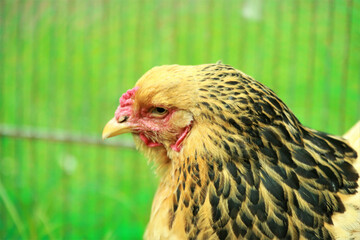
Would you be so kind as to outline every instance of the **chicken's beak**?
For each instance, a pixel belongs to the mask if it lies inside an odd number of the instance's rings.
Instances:
[[[102,137],[104,139],[119,135],[124,133],[128,133],[131,132],[132,128],[130,124],[126,121],[121,122],[119,123],[116,119],[115,117],[109,121],[105,126],[103,130]]]

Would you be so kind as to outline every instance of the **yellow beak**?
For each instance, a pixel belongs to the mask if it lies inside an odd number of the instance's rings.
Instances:
[[[124,133],[128,133],[131,132],[132,128],[129,123],[125,121],[125,122],[120,123],[114,118],[109,121],[105,126],[103,130],[102,137],[104,139],[119,135]]]

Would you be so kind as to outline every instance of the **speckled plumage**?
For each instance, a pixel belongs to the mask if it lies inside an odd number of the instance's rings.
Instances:
[[[343,139],[304,127],[282,101],[270,89],[243,73],[228,65],[219,63],[194,66],[165,66],[153,68],[140,79],[136,85],[139,88],[134,97],[134,109],[140,109],[144,104],[163,107],[176,110],[179,114],[173,117],[179,124],[179,129],[191,123],[191,130],[182,143],[182,150],[177,152],[170,149],[171,136],[163,137],[159,134],[149,134],[149,138],[164,145],[151,149],[134,133],[136,145],[151,159],[155,160],[160,167],[161,182],[154,199],[150,221],[145,234],[145,239],[330,239],[341,238],[333,232],[337,229],[332,219],[335,214],[346,214],[346,199],[356,194],[358,175],[353,164],[358,155]],[[360,213],[356,212],[354,221],[359,221]]]

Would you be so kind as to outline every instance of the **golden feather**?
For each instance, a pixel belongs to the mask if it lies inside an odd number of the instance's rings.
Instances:
[[[151,216],[145,235],[146,239],[346,239],[359,235],[360,219],[358,185],[358,174],[353,166],[357,155],[344,139],[304,127],[273,91],[240,71],[219,62],[218,63],[193,66],[170,65],[153,68],[142,77],[136,85],[139,89],[134,98],[134,108],[140,108],[145,104],[177,109],[177,114],[170,120],[180,127],[192,122],[192,127],[184,142],[180,152],[172,151],[166,141],[170,141],[171,136],[160,140],[164,142],[163,147],[149,148],[134,134],[137,147],[162,167],[162,179],[154,199]],[[344,218],[352,218],[351,224],[346,224]],[[353,135],[359,140],[357,133],[348,135],[352,142]]]

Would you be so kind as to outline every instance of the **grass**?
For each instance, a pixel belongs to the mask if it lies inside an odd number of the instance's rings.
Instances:
[[[0,198],[2,201],[4,205],[4,210],[5,208],[8,212],[8,214],[16,227],[17,230],[19,235],[23,238],[25,238],[24,233],[24,225],[21,220],[15,206],[14,205],[10,199],[4,187],[0,181]]]
[[[50,132],[61,130],[100,137],[103,126],[112,116],[121,94],[131,87],[143,73],[155,65],[172,64],[197,64],[221,61],[242,70],[272,88],[306,126],[335,134],[342,134],[360,119],[360,55],[360,0],[345,1],[339,0],[319,1],[295,0],[285,1],[275,0],[269,1],[162,0],[143,1],[91,0],[87,1],[75,0],[1,0],[0,5],[0,123],[18,127],[31,127],[44,129]],[[0,239],[140,239],[149,217],[152,199],[157,183],[151,167],[147,166],[146,160],[136,151],[103,146],[93,146],[16,138],[0,135]]]

